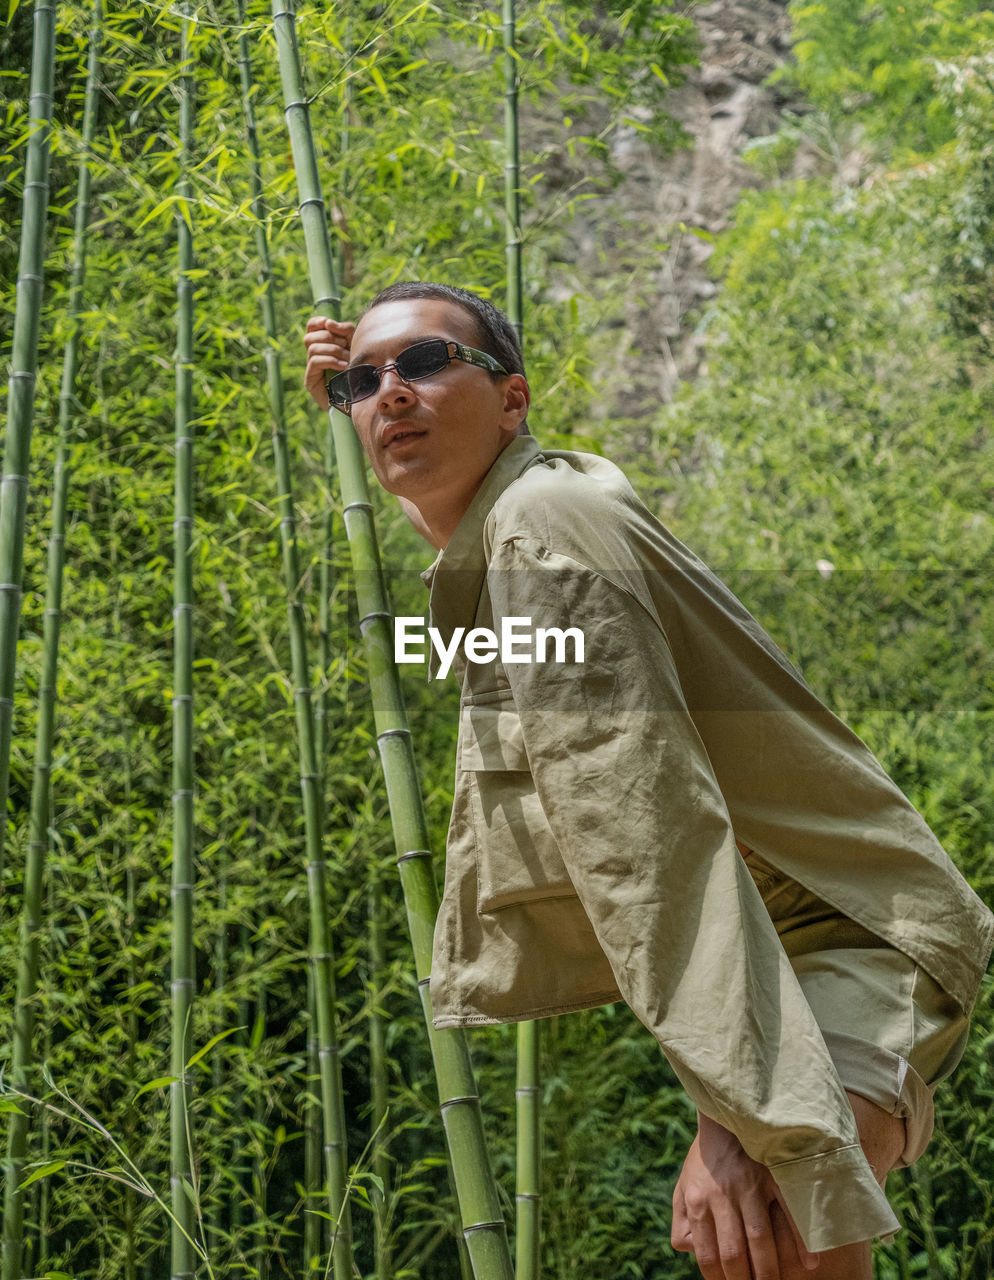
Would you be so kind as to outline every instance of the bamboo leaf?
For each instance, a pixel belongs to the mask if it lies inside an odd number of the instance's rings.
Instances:
[[[132,1098],[136,1099],[145,1093],[157,1088],[165,1087],[174,1083],[179,1079],[175,1076],[163,1076],[148,1082],[136,1091]]]
[[[153,220],[172,207],[178,201],[178,197],[171,195],[165,198],[156,205],[136,227],[136,231],[140,230],[148,223]]]
[[[20,1185],[21,1190],[36,1182],[65,1167],[66,1160],[59,1160],[50,1162],[33,1169],[34,1170],[21,1180]]]
[[[214,1036],[196,1053],[190,1058],[186,1065],[188,1070],[199,1062],[217,1044],[231,1035],[243,1029],[242,1027],[232,1027]]]
[[[383,76],[378,67],[374,64],[370,64],[369,71],[371,77],[374,83],[384,97],[388,97],[389,95],[386,83]]]

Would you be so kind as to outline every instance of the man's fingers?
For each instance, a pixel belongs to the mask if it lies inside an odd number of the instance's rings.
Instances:
[[[779,1193],[771,1207],[771,1218],[777,1238],[778,1248],[782,1258],[786,1241],[785,1228],[793,1244],[794,1254],[798,1263],[808,1270],[816,1270],[819,1264],[817,1255],[808,1251],[798,1230]]]
[[[312,342],[307,348],[307,362],[315,368],[321,367],[328,368],[346,368],[349,362],[349,352],[347,348],[331,342],[325,341],[321,342]]]
[[[307,323],[304,339],[307,354],[304,381],[305,387],[322,409],[329,409],[329,403],[324,384],[328,375],[348,368],[351,342],[355,327],[351,322],[335,321],[327,317],[314,316]]]
[[[788,1217],[778,1202],[773,1202],[770,1213],[780,1267],[795,1270],[802,1265],[798,1249],[798,1243],[793,1229]]]
[[[688,1204],[694,1253],[698,1267],[706,1280],[753,1280],[750,1264],[749,1251],[741,1219],[736,1209],[727,1203],[716,1205],[713,1218],[710,1209],[695,1210],[693,1204]],[[780,1280],[777,1275],[772,1280]]]
[[[758,1210],[746,1216],[744,1226],[752,1272],[753,1280],[780,1280],[781,1268],[787,1265],[785,1257],[781,1253],[779,1248],[770,1214],[766,1206],[759,1206]]]
[[[355,328],[355,323],[344,321],[336,321],[328,317],[314,316],[309,319],[305,328],[305,337],[317,331],[325,331],[339,339],[344,339],[344,345],[349,347]]]
[[[681,1188],[678,1182],[673,1195],[673,1209],[671,1231],[671,1245],[677,1252],[691,1252],[693,1248],[692,1237],[689,1219],[687,1215],[685,1199]]]
[[[705,1280],[732,1280],[723,1269],[717,1235],[710,1213],[692,1215],[690,1219],[691,1225],[692,1248],[698,1268]]]

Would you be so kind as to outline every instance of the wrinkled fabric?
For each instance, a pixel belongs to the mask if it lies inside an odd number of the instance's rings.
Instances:
[[[431,995],[437,1027],[519,1021],[624,999],[653,1034],[698,1109],[734,1132],[749,1155],[770,1168],[808,1248],[818,1251],[892,1232],[898,1224],[861,1151],[852,1113],[824,1041],[735,840],[916,961],[967,1010],[990,955],[994,920],[951,863],[924,822],[860,740],[829,712],[733,594],[644,508],[620,471],[601,457],[541,450],[534,438],[521,436],[499,456],[444,552],[427,572],[431,620],[448,642],[457,627],[499,629],[503,617],[530,618],[534,627],[583,630],[585,661],[469,661],[458,651],[453,668],[462,687],[455,793],[448,838],[443,899],[435,931]]]

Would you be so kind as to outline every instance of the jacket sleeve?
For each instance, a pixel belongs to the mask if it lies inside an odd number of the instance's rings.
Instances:
[[[534,785],[571,879],[627,1003],[653,1034],[698,1109],[734,1132],[750,1156],[769,1167],[809,1250],[819,1251],[893,1232],[899,1225],[863,1155],[850,1106],[821,1036],[757,890],[737,850],[724,801],[683,696],[672,653],[660,620],[621,584],[527,537],[511,537],[494,548],[487,577],[494,618],[527,618],[533,627],[582,630],[584,661],[504,661]]]

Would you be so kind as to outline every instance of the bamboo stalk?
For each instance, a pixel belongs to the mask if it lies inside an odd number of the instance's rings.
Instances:
[[[219,921],[213,951],[213,991],[218,1008],[213,1030],[214,1035],[223,1034],[227,1029],[227,1019],[224,1000],[228,979],[228,932],[226,924],[227,914],[227,870],[222,868],[218,886],[218,913]],[[226,1202],[231,1198],[227,1195],[227,1178],[223,1175],[227,1162],[222,1160],[222,1169],[206,1215],[205,1244],[213,1251],[221,1247],[224,1238]],[[211,1073],[211,1088],[215,1097],[222,1097],[225,1084],[225,1054],[216,1050],[212,1056]]]
[[[48,201],[50,141],[55,52],[55,5],[36,0],[33,21],[32,56],[29,89],[29,125],[22,206],[22,218],[3,475],[0,485],[0,893],[2,890],[17,647],[22,593],[24,531],[35,392],[39,330],[43,292],[46,222]],[[5,1225],[5,1242],[10,1233]]]
[[[376,1280],[390,1280],[392,1271],[388,1224],[388,1211],[390,1184],[390,1164],[383,1130],[387,1115],[387,1063],[384,1016],[379,1006],[377,991],[385,966],[383,939],[383,885],[380,873],[377,868],[371,874],[367,892],[369,927],[369,992],[370,1002],[369,1025],[371,1104],[370,1122],[373,1136],[373,1171],[382,1185],[372,1193],[374,1228],[374,1251]]]
[[[517,1134],[516,1149],[516,1220],[515,1263],[517,1280],[536,1280],[540,1270],[540,1218],[541,1198],[539,1049],[540,1045],[539,1024],[534,1021],[518,1023],[516,1107]]]
[[[267,342],[265,354],[281,519],[280,524],[291,650],[291,663],[304,814],[310,908],[310,956],[318,1026],[318,1056],[321,1080],[324,1158],[329,1209],[336,1222],[333,1250],[335,1280],[351,1280],[353,1254],[351,1216],[346,1194],[348,1167],[344,1100],[335,1013],[336,1000],[334,962],[327,899],[327,867],[325,857],[323,774],[316,755],[313,703],[295,519],[269,247],[264,222],[265,211],[252,90],[252,76],[243,0],[239,0],[240,17],[239,58],[252,173],[252,204],[262,287],[260,299]]]
[[[519,74],[516,47],[516,24],[514,0],[502,0],[502,24],[505,83],[505,193],[507,314],[516,331],[519,345],[523,339],[522,236],[521,232],[518,103]]]
[[[269,1280],[269,1242],[265,1227],[267,1214],[268,1178],[266,1152],[262,1135],[266,1131],[264,1095],[262,1089],[257,1089],[255,1096],[254,1119],[255,1147],[252,1171],[253,1197],[259,1222],[263,1225],[256,1251],[255,1274],[259,1280]],[[257,987],[254,1026],[259,1028],[264,1039],[267,1020],[267,1002],[265,986],[261,981]]]
[[[137,1219],[138,1215],[137,1192],[129,1185],[125,1190],[125,1237],[124,1280],[137,1280]],[[133,938],[136,934],[136,877],[133,852],[128,848],[125,879],[127,934]],[[137,1056],[136,1051],[139,1035],[138,1019],[133,997],[128,996],[129,1078],[136,1079]],[[125,1123],[129,1151],[134,1149],[132,1141],[137,1127],[134,1101],[129,1106]],[[132,948],[127,958],[128,992],[134,992],[138,981],[137,963]],[[130,751],[129,747],[125,794],[125,799],[130,813],[131,781]]]
[[[515,1267],[517,1280],[537,1280],[540,1269],[541,1152],[540,1137],[540,1025],[535,1021],[518,1023],[517,1042],[516,1124],[516,1210]],[[518,108],[519,69],[516,48],[515,0],[502,0],[502,22],[505,86],[505,193],[507,314],[516,332],[519,343],[523,345],[523,289]]]
[[[326,1248],[324,1227],[326,1220],[317,1213],[309,1211],[308,1205],[321,1191],[322,1139],[320,1103],[313,1100],[313,1090],[320,1090],[320,1061],[313,973],[309,965],[307,982],[308,1006],[306,1046],[307,1058],[305,1117],[304,1226],[303,1234],[304,1272],[308,1280],[320,1280],[324,1273],[320,1258]]]
[[[437,1078],[443,1120],[465,1238],[477,1280],[512,1280],[513,1274],[505,1225],[484,1139],[480,1106],[465,1037],[460,1031],[436,1031],[432,1022],[429,989],[432,935],[438,904],[418,779],[397,669],[393,661],[392,622],[379,556],[362,452],[348,417],[332,409],[331,418],[359,608],[360,626],[367,648],[376,732],[384,772],[419,987]],[[271,0],[288,129],[297,181],[315,311],[335,317],[340,310],[307,100],[303,92],[292,7],[284,0]]]
[[[35,7],[30,95],[31,131],[28,146],[5,463],[0,499],[0,719],[0,876],[2,872],[17,636],[20,610],[24,523],[44,261],[44,239],[48,192],[49,144],[55,48],[55,9],[38,3]],[[70,390],[74,381],[90,176],[85,151],[80,165],[70,302],[74,330],[65,354],[54,485],[44,632],[44,666],[40,692],[15,996],[11,1076],[13,1088],[31,1093],[36,993],[44,877],[51,804],[50,784],[66,503],[65,457]],[[28,1146],[28,1114],[10,1115],[6,1159],[1,1273],[4,1280],[19,1280],[22,1265],[24,1201],[20,1181]],[[84,115],[84,143],[91,145],[95,121],[98,39],[90,45]],[[94,8],[94,26],[100,28],[99,0]]]
[[[329,417],[326,427],[324,447],[324,475],[328,502],[327,506],[319,582],[320,600],[319,620],[321,685],[315,713],[316,720],[318,761],[323,772],[327,756],[328,679],[331,666],[332,646],[332,595],[336,579],[334,560],[335,517],[333,500],[335,465],[335,450],[333,433]],[[344,85],[344,106],[340,145],[342,155],[347,153],[350,143],[350,119],[353,89],[351,76]],[[345,257],[342,240],[336,238],[333,265],[334,276],[339,282],[343,278]],[[352,50],[350,21],[347,16],[343,49],[346,64],[350,63]],[[339,8],[347,10],[348,0],[339,0]]]
[[[323,465],[326,505],[319,569],[318,651],[319,669],[319,686],[314,708],[316,762],[322,781],[322,798],[327,798],[326,769],[330,742],[329,725],[329,695],[332,654],[332,633],[334,624],[333,595],[337,575],[334,563],[335,529],[334,491],[335,453],[331,424],[327,421],[325,431]],[[308,1261],[322,1252],[322,1242],[327,1235],[325,1220],[310,1213],[305,1231],[305,1244],[310,1241],[310,1249],[305,1247],[305,1257]],[[319,1124],[309,1122],[305,1128],[305,1174],[320,1167],[319,1153],[311,1150],[311,1146],[321,1141]],[[309,1195],[319,1190],[319,1182],[310,1174],[305,1181],[305,1190]],[[348,146],[348,128],[342,127],[341,148],[344,153]],[[341,278],[342,253],[339,245],[337,275]],[[311,1003],[311,1017],[316,1015],[316,1006]],[[346,94],[351,96],[351,83],[346,88]],[[345,43],[348,57],[348,31]],[[348,0],[339,0],[343,6]]]
[[[314,709],[315,737],[315,751],[318,766],[323,776],[328,750],[328,694],[332,652],[331,640],[333,623],[332,598],[336,577],[334,561],[335,516],[331,498],[334,472],[334,445],[329,423],[325,439],[324,472],[328,504],[324,522],[324,534],[319,571],[319,595],[318,642],[320,678],[318,694]]]
[[[171,980],[172,1038],[170,1101],[170,1175],[173,1222],[171,1236],[171,1280],[193,1280],[196,1263],[192,1240],[195,1228],[194,1186],[189,1135],[191,1090],[186,1065],[191,1055],[195,968],[193,933],[194,894],[193,599],[192,545],[193,535],[193,361],[194,305],[191,166],[193,149],[194,95],[190,41],[192,20],[181,18],[179,101],[181,162],[177,193],[177,319],[175,445],[173,771],[172,948]]]
[[[251,1199],[250,1174],[247,1165],[248,1143],[245,1136],[248,1124],[248,1110],[245,1091],[241,1090],[236,1097],[234,1125],[236,1137],[232,1159],[234,1190],[230,1216],[230,1226],[232,1241],[232,1257],[245,1264],[248,1250],[241,1248],[240,1243],[246,1208]],[[239,925],[238,957],[240,969],[241,991],[237,1008],[237,1024],[241,1029],[237,1034],[237,1044],[242,1054],[243,1072],[247,1074],[250,1049],[252,1041],[252,1012],[245,982],[251,961],[250,948],[250,927],[244,922]]]

